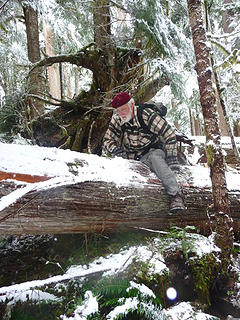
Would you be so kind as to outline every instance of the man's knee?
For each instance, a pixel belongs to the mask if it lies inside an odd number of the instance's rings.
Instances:
[[[156,159],[160,160],[158,159],[164,159],[165,161],[166,157],[165,152],[163,150],[159,149],[156,149],[151,152],[150,156],[152,160]]]

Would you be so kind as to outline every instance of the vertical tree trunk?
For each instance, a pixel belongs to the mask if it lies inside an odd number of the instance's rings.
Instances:
[[[107,63],[106,67],[110,76],[108,80],[105,85],[107,87],[99,89],[106,91],[106,92],[111,90],[115,87],[116,83],[115,54],[116,50],[115,45],[113,42],[111,31],[110,5],[110,0],[95,0],[93,3],[93,8],[94,30],[94,40],[98,48],[104,51],[107,56]]]
[[[216,94],[217,110],[219,117],[219,123],[222,137],[223,136],[229,136],[229,130],[230,128],[228,126],[227,119],[226,119],[222,104],[221,94],[219,90],[218,89],[217,82],[217,78],[216,80],[217,75],[214,71],[213,73],[213,80],[215,84],[216,88],[215,93],[216,91]]]
[[[234,120],[234,127],[233,132],[234,130],[234,136],[239,137],[240,135],[240,120],[236,120],[235,122]]]
[[[64,96],[68,98],[69,99],[71,99],[73,95],[71,89],[71,85],[70,72],[69,67],[71,66],[64,65],[63,68],[63,74],[64,88],[65,88],[64,92]]]
[[[231,14],[231,11],[226,9],[225,9],[222,14],[222,21],[223,29],[225,33],[230,33],[234,31],[233,25],[232,27],[231,24],[233,18]],[[233,3],[233,1],[231,0],[224,0],[223,3],[225,5]]]
[[[94,0],[92,5],[93,7],[94,33],[94,40],[98,48],[103,51],[105,56],[106,62],[104,66],[103,66],[106,71],[103,79],[100,79],[99,75],[93,74],[93,82],[99,86],[96,88],[92,88],[96,91],[103,92],[107,92],[104,96],[102,101],[99,101],[99,104],[103,107],[109,106],[112,98],[114,94],[114,89],[117,83],[116,76],[116,48],[112,38],[111,29],[110,4],[110,0]],[[100,153],[101,142],[107,128],[109,120],[111,116],[111,111],[107,111],[103,108],[98,122],[93,122],[91,126],[90,135],[88,140],[89,150],[87,151],[98,154]],[[94,80],[98,78],[98,81]]]
[[[219,125],[222,137],[223,136],[229,136],[229,129],[225,113],[224,112],[222,103],[221,94],[219,88],[218,76],[216,71],[212,71],[212,80],[215,86],[216,100],[218,116],[219,116]],[[206,32],[211,32],[211,27],[209,19],[208,10],[208,4],[207,0],[204,0],[205,21],[206,28]],[[215,63],[213,54],[210,54],[209,58],[210,58],[211,67],[213,67]]]
[[[194,115],[194,114],[191,110],[190,108],[189,110],[189,115],[191,127],[191,135],[199,136],[204,135],[203,132],[202,125],[201,123],[198,115]]]
[[[213,87],[212,78],[212,71],[208,48],[207,45],[206,33],[203,22],[202,1],[200,0],[187,0],[188,6],[189,17],[192,34],[196,60],[196,68],[200,92],[200,97],[204,121],[206,137],[206,151],[212,183],[212,190],[214,203],[215,215],[214,225],[216,233],[216,244],[221,248],[222,274],[227,275],[230,262],[230,257],[232,252],[233,244],[232,221],[230,215],[230,210],[229,199],[226,182],[224,163],[224,159],[220,141],[221,136],[218,124],[216,95]]]
[[[195,127],[195,134],[196,136],[200,136],[204,135],[204,134],[201,122],[200,121],[199,117],[198,115],[195,119],[194,117]]]
[[[232,11],[225,8],[225,10],[223,10],[222,17],[222,24],[224,33],[231,33],[234,31],[234,27],[230,25],[233,21],[233,9]],[[235,136],[240,136],[240,120],[239,118],[235,120],[233,126],[233,131]],[[233,0],[224,0],[224,5],[231,4],[233,3]],[[236,46],[230,49],[233,49],[231,50],[238,49]],[[234,14],[237,14],[237,12],[234,12]],[[238,12],[238,16],[240,16],[239,14]]]
[[[192,112],[190,108],[189,109],[189,116],[190,120],[191,134],[193,137],[195,134],[195,130],[194,121],[194,117]]]
[[[224,101],[221,97],[221,93],[218,75],[216,71],[215,72],[215,81],[218,94],[219,92],[219,97],[223,114],[225,118],[226,126],[227,131],[228,129],[228,134],[230,137],[232,145],[233,150],[236,158],[240,165],[240,157],[238,149],[236,144],[231,126],[229,117],[227,113],[226,106]]]
[[[79,68],[75,68],[74,71],[74,85],[75,83],[74,93],[76,96],[79,95],[80,91],[80,72]]]
[[[23,6],[23,10],[25,19],[26,27],[27,40],[28,56],[30,62],[34,63],[40,60],[40,50],[39,39],[38,20],[38,16],[36,11],[32,7],[28,6]],[[44,92],[44,80],[41,68],[38,68],[31,72],[30,73],[30,84],[29,82],[30,88],[29,93],[34,95],[38,95],[40,93]],[[44,106],[43,102],[33,98],[29,99],[30,107],[30,112],[31,112],[30,116],[31,118],[35,117],[44,113]]]
[[[217,70],[213,70],[213,77],[214,83],[216,87],[217,101],[217,106],[218,112],[220,119],[220,126],[221,132],[223,136],[230,136],[235,156],[239,163],[240,163],[240,158],[238,150],[235,141],[232,130],[229,118],[224,100],[221,95],[220,79],[219,79],[218,75]],[[208,16],[208,10],[207,1],[205,0],[204,3],[206,20],[207,30],[208,32],[211,31],[211,27]],[[210,56],[211,66],[215,65],[215,61],[213,53],[211,53]]]
[[[61,99],[61,90],[60,79],[59,68],[59,64],[53,64],[55,65],[47,67],[49,86],[49,90],[52,97],[57,99]],[[46,54],[49,56],[55,56],[56,54],[54,47],[54,34],[52,29],[44,20],[43,22],[43,31],[45,39],[45,46]]]

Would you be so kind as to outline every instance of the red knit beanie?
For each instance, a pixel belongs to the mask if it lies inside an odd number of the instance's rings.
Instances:
[[[130,101],[131,97],[127,92],[121,92],[119,93],[113,98],[112,102],[112,106],[113,108],[117,108],[125,104]]]

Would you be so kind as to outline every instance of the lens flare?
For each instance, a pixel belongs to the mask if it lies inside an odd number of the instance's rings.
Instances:
[[[166,293],[167,297],[171,300],[175,300],[177,296],[177,292],[175,288],[171,287],[169,287],[166,291]]]

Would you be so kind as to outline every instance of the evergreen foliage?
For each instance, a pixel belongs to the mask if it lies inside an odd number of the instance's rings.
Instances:
[[[146,319],[159,320],[163,319],[162,308],[162,302],[146,286],[135,283],[135,282],[120,278],[104,278],[99,281],[95,287],[91,281],[90,286],[94,296],[97,297],[99,308],[99,312],[92,315],[89,319],[110,319]],[[83,288],[86,293],[86,288]],[[84,304],[84,299],[81,304]]]
[[[26,122],[27,116],[26,101],[25,94],[24,94],[20,92],[15,92],[10,95],[6,96],[5,96],[3,104],[1,108],[0,109],[0,132],[5,133],[6,133],[6,138],[9,137],[16,135],[17,133],[21,131],[23,127]]]

